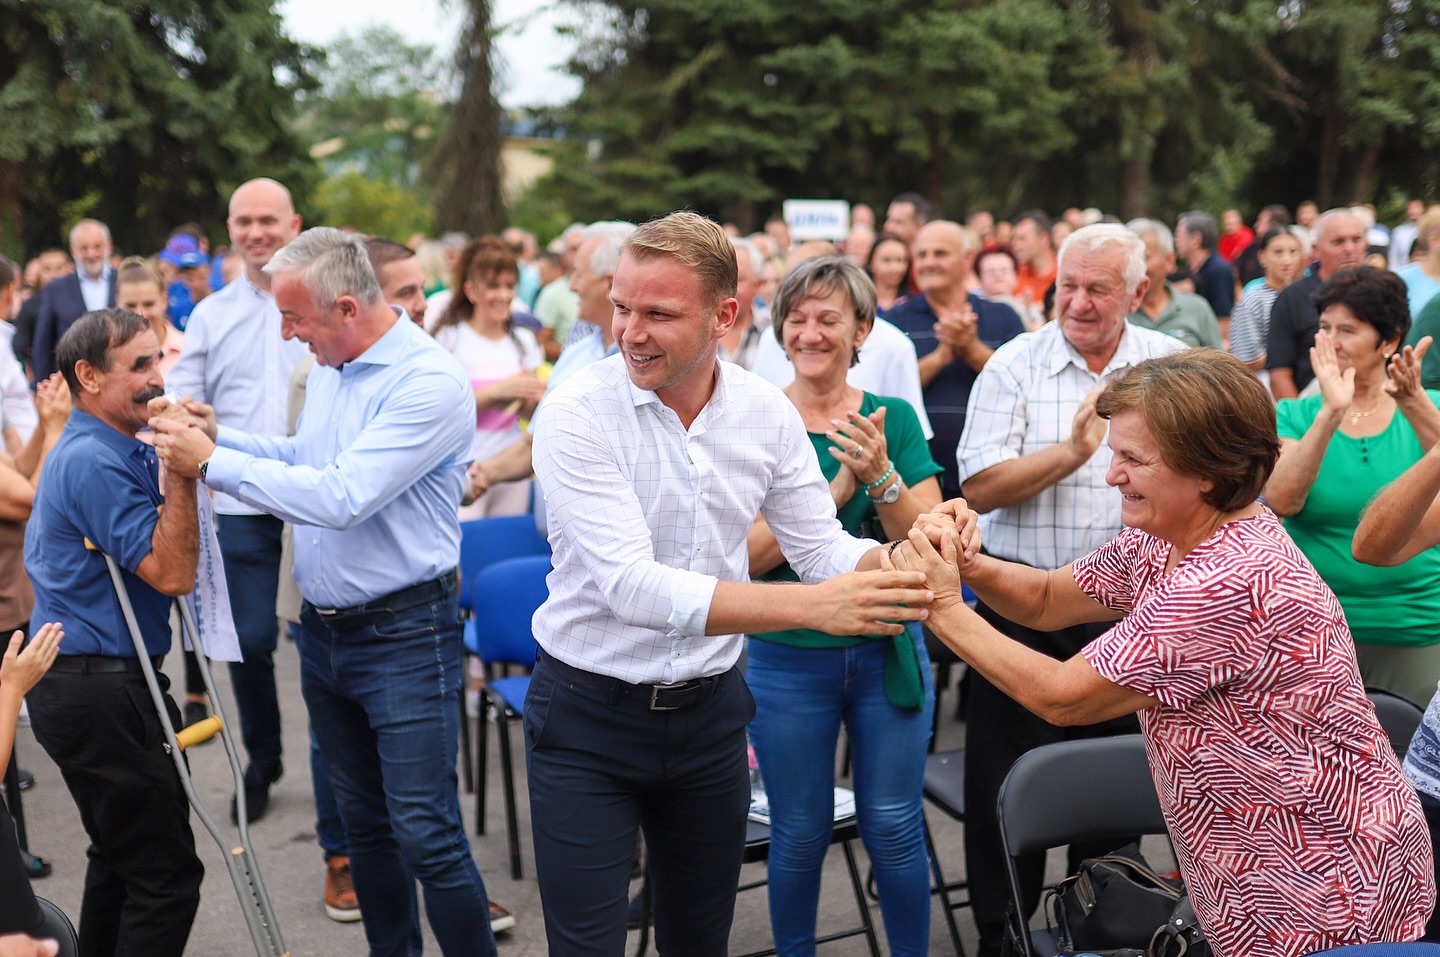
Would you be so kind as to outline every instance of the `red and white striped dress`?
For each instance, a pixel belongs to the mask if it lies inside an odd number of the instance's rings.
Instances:
[[[1166,575],[1169,543],[1134,528],[1073,564],[1075,582],[1093,599],[1128,616],[1082,651],[1101,676],[1161,702],[1139,715],[1155,783],[1191,897],[1217,957],[1293,957],[1350,943],[1414,940],[1422,934],[1435,899],[1429,837],[1420,806],[1363,691],[1349,630],[1337,600],[1269,511],[1225,524]]]

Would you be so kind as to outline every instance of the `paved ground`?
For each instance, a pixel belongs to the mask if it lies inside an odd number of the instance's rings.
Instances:
[[[350,957],[367,953],[360,924],[339,925],[326,917],[321,900],[323,865],[315,839],[308,764],[306,718],[299,691],[298,664],[293,644],[283,641],[277,659],[284,716],[285,776],[275,787],[269,815],[251,828],[251,838],[288,947],[296,957]],[[16,740],[22,766],[34,772],[38,784],[23,795],[31,849],[54,864],[54,875],[36,882],[36,892],[58,904],[73,917],[78,914],[83,879],[85,840],[74,806],[58,773],[24,727]],[[509,876],[496,738],[490,734],[489,834],[471,838],[472,848],[490,894],[515,912],[519,926],[500,937],[500,957],[529,957],[546,953],[540,901],[534,878],[522,773],[520,819],[526,878],[514,882]],[[245,957],[254,953],[219,849],[193,818],[199,853],[207,869],[200,910],[187,953],[209,957]],[[221,745],[217,742],[191,750],[191,763],[203,797],[214,816],[228,829],[228,804],[233,788]],[[827,860],[820,921],[822,932],[859,923],[839,850],[833,849]],[[762,889],[740,895],[732,938],[732,953],[743,953],[771,947],[766,897]],[[958,875],[963,865],[962,827],[929,808],[928,814],[941,860]],[[955,697],[952,689],[943,695],[940,743],[943,749],[963,744],[963,727],[952,718]],[[938,906],[932,913],[932,954],[951,953],[952,947]],[[865,954],[863,939],[857,938],[821,946],[823,957]],[[966,946],[974,953],[974,928],[967,910],[957,912]],[[764,864],[747,865],[742,882],[764,877]],[[474,819],[474,796],[461,793],[468,824]],[[167,667],[178,687],[184,684],[175,654]],[[426,953],[440,953],[427,930]],[[630,950],[633,954],[639,935],[631,932]],[[866,863],[857,842],[862,871]],[[878,905],[870,908],[879,923]]]

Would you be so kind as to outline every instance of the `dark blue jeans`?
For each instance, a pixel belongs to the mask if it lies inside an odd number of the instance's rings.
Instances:
[[[312,726],[309,737],[309,756],[316,809],[316,838],[325,859],[338,856],[348,856],[348,844],[325,763]],[[298,622],[289,622],[290,638],[298,643],[303,641],[303,632]]]
[[[445,956],[495,955],[486,892],[464,832],[457,789],[458,697],[461,680],[461,631],[453,589],[449,595],[414,607],[386,609],[382,603],[369,603],[363,623],[329,623],[307,602],[302,612],[302,688],[348,838],[352,874],[372,957],[408,957],[422,953],[415,880],[423,886],[427,918]]]
[[[230,664],[231,682],[239,712],[242,738],[251,764],[272,772],[281,760],[281,721],[274,674],[274,656],[279,630],[276,601],[281,560],[282,520],[266,515],[221,515],[216,516],[216,528],[223,558],[231,608],[244,660]]]
[[[614,701],[562,678],[546,656],[536,666],[524,708],[532,829],[550,956],[557,957],[606,957],[624,952],[628,887],[637,828],[643,829],[653,889],[656,946],[659,953],[703,957],[726,955],[741,862],[749,795],[744,729],[755,711],[753,701],[738,670],[731,668],[708,699],[677,710],[655,711],[646,702]]]

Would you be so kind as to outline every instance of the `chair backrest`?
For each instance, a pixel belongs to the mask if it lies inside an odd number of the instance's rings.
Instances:
[[[514,664],[532,667],[536,660],[537,645],[532,632],[532,617],[548,595],[546,578],[551,568],[549,554],[542,556],[530,556],[499,561],[481,570],[474,578],[470,589],[478,651],[482,660],[488,664]]]
[[[460,603],[462,610],[471,611],[472,582],[483,569],[499,561],[527,556],[550,555],[550,545],[537,531],[533,514],[477,519],[461,523],[460,577],[462,581]]]
[[[1036,852],[1078,841],[1167,833],[1141,736],[1133,734],[1062,742],[1039,747],[1018,758],[1003,781],[996,804],[1004,848],[1011,857]]]
[[[1002,783],[997,800],[997,812],[1012,903],[1009,921],[1018,921],[1020,926],[1011,928],[1023,957],[1034,957],[1035,951],[1028,932],[1020,930],[1029,916],[1015,914],[1015,904],[1021,897],[1015,857],[1079,841],[1125,840],[1137,835],[1168,833],[1140,735],[1134,734],[1060,742],[1041,746],[1019,757]]]
[[[54,903],[44,898],[36,896],[36,901],[42,916],[42,927],[37,936],[42,939],[47,938],[56,940],[59,946],[58,957],[75,957],[79,953],[78,936],[72,923],[64,912]]]
[[[1408,699],[1380,689],[1366,689],[1366,695],[1375,707],[1377,719],[1389,738],[1398,756],[1403,760],[1411,741],[1423,718],[1424,712],[1422,708]]]

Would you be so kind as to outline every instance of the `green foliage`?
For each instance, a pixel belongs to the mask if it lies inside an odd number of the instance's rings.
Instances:
[[[0,222],[17,227],[9,242],[31,249],[57,242],[69,224],[59,213],[95,215],[109,223],[120,247],[137,251],[157,248],[173,225],[199,219],[217,232],[229,191],[246,178],[265,174],[287,182],[302,199],[315,171],[285,126],[296,92],[308,87],[311,52],[285,37],[270,0],[155,0],[143,4],[106,0],[0,0],[0,139]]]
[[[295,125],[296,134],[333,174],[355,168],[372,180],[385,180],[400,188],[413,191],[429,202],[429,188],[420,174],[447,119],[446,72],[430,44],[409,44],[400,33],[388,27],[371,26],[356,34],[343,34],[327,48],[324,60],[315,70],[318,88],[302,99],[304,108]]]
[[[403,243],[416,232],[430,233],[432,226],[431,211],[428,203],[414,191],[391,180],[370,178],[359,170],[351,169],[329,177],[320,184],[312,197],[316,222],[352,229],[365,234],[384,237]]]
[[[1440,0],[1219,0],[808,0],[568,0],[579,12],[579,51],[568,68],[584,82],[581,94],[557,119],[565,134],[552,174],[537,186],[534,202],[569,211],[580,219],[620,215],[636,220],[686,206],[753,228],[785,198],[839,196],[881,205],[901,190],[920,189],[956,218],[977,205],[1011,213],[1028,206],[1096,205],[1126,215],[1169,215],[1188,207],[1293,203],[1312,195],[1324,202],[1357,201],[1395,188],[1435,196],[1440,135]]]

